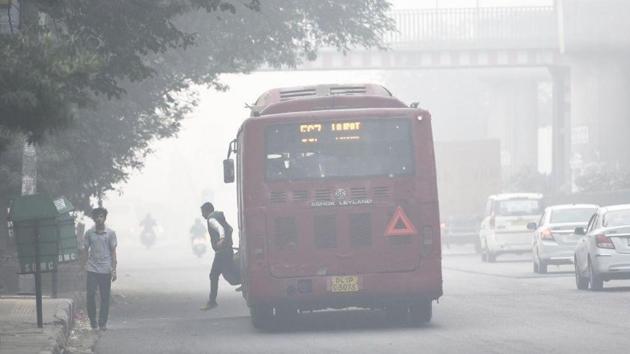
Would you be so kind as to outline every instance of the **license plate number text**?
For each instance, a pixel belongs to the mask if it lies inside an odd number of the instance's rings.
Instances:
[[[329,279],[329,290],[332,292],[355,292],[359,291],[359,281],[358,276],[334,276]]]

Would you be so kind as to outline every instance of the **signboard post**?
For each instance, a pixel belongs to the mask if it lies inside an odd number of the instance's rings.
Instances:
[[[34,223],[33,241],[35,250],[34,254],[35,264],[35,279],[36,301],[37,323],[38,328],[43,328],[43,306],[42,301],[41,278],[40,248],[39,246],[40,242],[39,230],[40,232],[39,224],[36,220]]]

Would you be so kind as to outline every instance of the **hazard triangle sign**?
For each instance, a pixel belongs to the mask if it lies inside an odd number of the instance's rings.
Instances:
[[[417,234],[417,230],[404,211],[399,205],[395,211],[386,228],[385,232],[385,236],[404,236]]]

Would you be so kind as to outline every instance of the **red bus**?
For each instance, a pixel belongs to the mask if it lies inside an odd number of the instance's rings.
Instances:
[[[230,159],[231,153],[236,153],[236,177],[243,291],[255,327],[264,327],[306,310],[353,307],[383,308],[415,324],[429,322],[432,315],[432,302],[442,295],[440,228],[433,143],[430,114],[414,105],[408,107],[380,85],[325,85],[269,90],[261,96],[252,109],[252,116],[244,121],[228,150],[228,157],[224,162],[224,179],[226,183],[235,181],[234,160]]]

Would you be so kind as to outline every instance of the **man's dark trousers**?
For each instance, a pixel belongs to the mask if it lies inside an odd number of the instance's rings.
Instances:
[[[219,276],[225,272],[230,271],[233,266],[233,252],[230,248],[229,250],[221,250],[216,252],[209,277],[211,282],[209,298],[209,302],[216,302],[217,295],[218,291],[218,286]]]
[[[87,271],[87,309],[90,322],[92,328],[97,328],[96,315],[96,306],[95,297],[97,286],[100,294],[100,308],[99,313],[98,326],[102,328],[105,327],[107,322],[109,309],[111,284],[111,273],[96,273]]]

